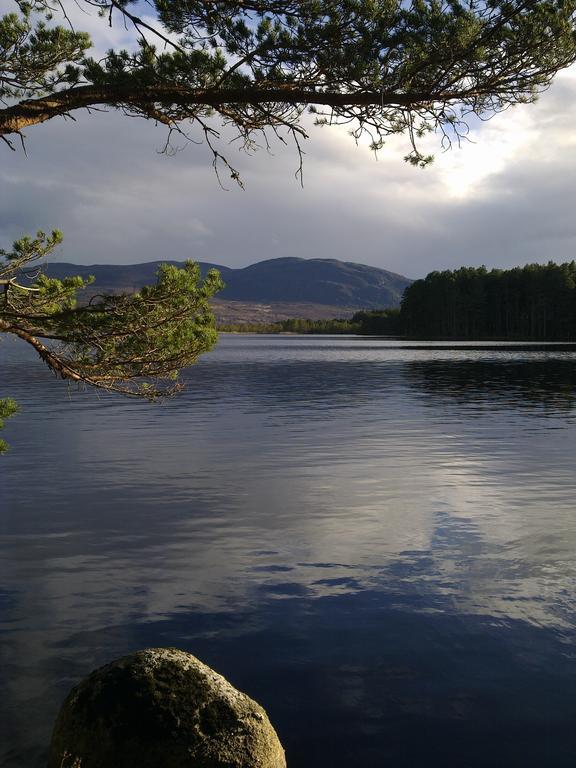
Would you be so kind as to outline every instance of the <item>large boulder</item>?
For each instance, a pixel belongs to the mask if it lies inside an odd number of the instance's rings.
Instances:
[[[227,680],[190,654],[174,649],[157,648],[144,650],[117,660],[95,671],[69,693],[55,724],[47,768],[286,768],[284,751],[263,707],[230,685]]]

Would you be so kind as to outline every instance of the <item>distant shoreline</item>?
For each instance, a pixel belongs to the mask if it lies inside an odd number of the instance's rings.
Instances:
[[[394,348],[406,350],[448,350],[455,349],[466,350],[499,351],[510,348],[521,351],[544,351],[561,348],[567,351],[576,351],[576,341],[548,341],[525,339],[512,339],[498,338],[469,340],[426,337],[419,338],[388,334],[369,334],[357,332],[340,333],[336,332],[285,331],[279,330],[234,330],[218,329],[219,334],[234,336],[250,335],[259,336],[334,336],[364,339],[385,340],[399,342]]]

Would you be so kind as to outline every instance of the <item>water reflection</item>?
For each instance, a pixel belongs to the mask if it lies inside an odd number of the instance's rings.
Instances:
[[[531,355],[528,359],[498,359],[490,361],[456,361],[449,365],[444,362],[428,361],[413,361],[405,365],[404,372],[410,386],[421,391],[433,401],[444,397],[467,406],[484,404],[488,409],[499,408],[529,408],[540,409],[563,416],[565,412],[573,409],[576,398],[576,367],[574,358],[571,354],[557,357]]]
[[[568,725],[576,713],[573,655],[576,532],[573,464],[576,436],[572,406],[574,352],[407,349],[383,341],[287,339],[230,339],[190,372],[186,395],[159,408],[117,399],[71,394],[9,349],[2,371],[2,393],[18,395],[24,413],[8,429],[14,452],[2,460],[0,633],[1,643],[0,764],[39,767],[51,720],[67,687],[98,663],[144,645],[176,645],[195,652],[266,704],[288,749],[290,768],[313,766],[447,765],[573,766],[576,744]]]

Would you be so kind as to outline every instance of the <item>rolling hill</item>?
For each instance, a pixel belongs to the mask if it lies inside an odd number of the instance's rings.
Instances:
[[[279,258],[256,263],[244,268],[234,269],[210,263],[199,262],[203,273],[212,267],[219,269],[226,284],[225,288],[218,296],[218,303],[241,302],[246,305],[300,305],[299,317],[309,304],[350,311],[356,309],[398,307],[404,288],[413,281],[386,270],[366,265],[329,259]],[[72,275],[95,276],[98,292],[131,292],[153,281],[160,262],[151,262],[128,265],[80,265],[53,262],[46,266],[47,276],[60,278]]]

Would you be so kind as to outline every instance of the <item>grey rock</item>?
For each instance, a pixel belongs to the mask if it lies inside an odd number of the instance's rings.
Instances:
[[[95,671],[70,692],[56,720],[47,768],[286,768],[284,750],[263,708],[231,685],[227,680],[190,654],[174,649],[157,648],[144,650],[117,660]]]

